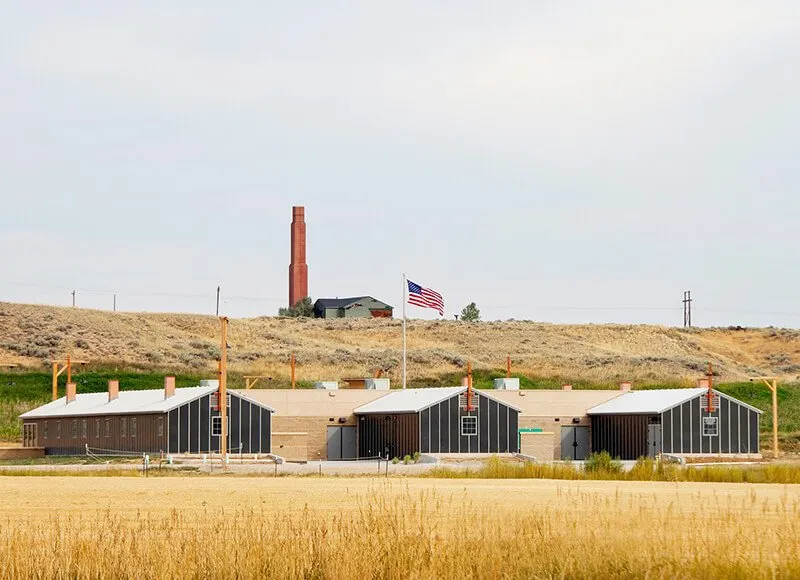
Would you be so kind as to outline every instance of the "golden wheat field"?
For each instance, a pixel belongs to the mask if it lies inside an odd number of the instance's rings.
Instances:
[[[12,578],[105,578],[201,577],[352,578],[709,577],[800,577],[800,486],[672,483],[384,479],[357,478],[113,477],[0,477],[4,500],[0,508],[0,576]]]

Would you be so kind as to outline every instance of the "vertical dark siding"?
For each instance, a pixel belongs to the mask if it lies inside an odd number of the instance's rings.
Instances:
[[[200,409],[200,423],[199,427],[200,435],[200,453],[208,453],[210,450],[210,415],[211,411],[210,406],[210,396],[206,396],[200,399],[199,407]]]
[[[178,408],[179,426],[178,424],[179,436],[179,453],[187,453],[189,450],[189,418],[188,405],[184,405]]]
[[[519,419],[519,412],[509,407],[509,426],[508,430],[509,438],[509,452],[514,453],[519,453],[518,423]]]
[[[421,444],[420,448],[422,453],[430,453],[430,409],[424,409],[419,415],[420,426]]]
[[[662,451],[665,453],[674,453],[672,444],[673,440],[672,433],[672,414],[671,409],[661,414],[662,436],[663,441],[662,446]]]
[[[440,413],[439,404],[430,407],[430,416],[429,414],[430,424],[429,447],[431,453],[440,453],[439,439],[440,441],[439,433],[441,428],[440,421]]]
[[[479,451],[483,453],[489,453],[489,399],[483,396],[480,396],[478,405],[479,413]]]
[[[672,449],[677,453],[682,453],[682,448],[681,437],[682,433],[681,418],[681,410],[679,406],[671,410],[672,424]]]
[[[168,449],[169,453],[179,453],[179,416],[178,409],[174,409],[169,412],[168,429],[169,438]]]
[[[439,444],[440,452],[445,453],[450,452],[450,410],[449,401],[445,401],[439,404],[440,412],[440,440]]]
[[[729,439],[729,453],[740,453],[739,419],[739,405],[730,402],[729,407],[730,422],[729,427],[729,433],[726,434]]]
[[[720,401],[719,426],[720,440],[720,453],[730,453],[730,421],[729,417],[730,407],[730,402],[725,398],[721,398]]]
[[[239,447],[241,453],[250,453],[250,402],[237,398],[238,399],[239,419],[238,427],[239,431]]]
[[[188,404],[188,415],[190,428],[189,429],[189,453],[198,453],[200,448],[199,427],[200,416],[199,401],[193,401]]]
[[[228,417],[229,415],[229,453],[239,453],[241,447],[240,432],[240,405],[241,399],[236,396],[231,396]]]
[[[453,397],[448,400],[449,410],[450,432],[449,446],[450,444],[450,453],[461,453],[461,448],[460,425],[459,421],[460,415],[460,411],[457,397]]]
[[[364,415],[359,417],[359,427],[358,432],[359,442],[358,446],[360,457],[366,457],[385,456],[402,458],[406,455],[412,455],[417,451],[421,451],[420,444],[420,414],[406,413],[404,414],[376,415]]]
[[[497,453],[499,449],[498,425],[499,421],[498,415],[499,411],[499,406],[497,402],[493,400],[489,400],[488,427],[488,431],[489,453]]]
[[[498,439],[499,437],[498,446],[498,451],[502,453],[507,453],[509,448],[508,439],[509,439],[508,426],[508,407],[504,405],[499,405],[498,416],[499,414]]]
[[[739,413],[740,421],[739,433],[740,439],[740,453],[749,453],[749,435],[748,431],[749,427],[749,422],[748,409],[742,405],[737,405]]]
[[[759,444],[759,414],[753,410],[748,410],[750,425],[750,453],[760,453]]]
[[[695,398],[690,401],[692,413],[692,434],[691,453],[700,453],[702,449],[702,413],[699,399]]]
[[[691,441],[691,432],[692,424],[690,402],[688,401],[681,405],[680,409],[681,423],[681,436],[680,447],[682,453],[690,453]]]
[[[647,442],[649,415],[595,415],[590,418],[592,422],[591,437],[591,449],[595,452],[607,451],[612,457],[617,457],[624,460],[634,460],[647,455]]]

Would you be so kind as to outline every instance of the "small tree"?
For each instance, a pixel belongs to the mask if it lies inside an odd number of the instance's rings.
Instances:
[[[312,299],[309,297],[305,297],[292,306],[285,308],[280,308],[278,314],[279,316],[292,317],[312,317],[314,313],[314,309]]]
[[[461,314],[461,320],[467,322],[476,322],[480,321],[480,311],[477,306],[475,302],[472,302],[462,309]]]

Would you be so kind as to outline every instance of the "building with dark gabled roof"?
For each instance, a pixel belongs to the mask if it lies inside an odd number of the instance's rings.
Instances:
[[[321,298],[316,301],[314,305],[314,313],[315,317],[328,319],[333,318],[392,318],[393,311],[393,307],[370,296],[359,296],[361,297],[339,298]]]

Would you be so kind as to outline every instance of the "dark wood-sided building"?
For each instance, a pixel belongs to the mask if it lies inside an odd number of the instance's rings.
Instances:
[[[80,455],[90,451],[97,454],[138,453],[200,454],[219,451],[222,427],[218,401],[218,381],[203,381],[200,386],[176,389],[173,382],[163,390],[120,391],[112,388],[108,393],[90,393],[76,394],[68,390],[68,395],[21,415],[23,426],[23,445],[30,447],[43,447],[48,455]],[[273,409],[242,394],[228,391],[228,453],[271,453],[271,429]]]
[[[493,397],[485,392],[473,390],[471,397],[467,401],[467,387],[448,387],[444,388],[410,389],[393,392],[355,409],[354,413],[358,418],[358,453],[361,458],[383,456],[403,458],[416,452],[437,454],[442,453],[479,454],[486,453],[518,453],[518,429],[520,409]]]
[[[654,457],[662,453],[681,455],[743,455],[750,456],[759,454],[759,422],[762,411],[743,402],[714,390],[709,401],[707,388],[631,391],[587,410],[592,424],[591,445],[594,452],[606,451],[614,457],[631,460],[646,456]]]

